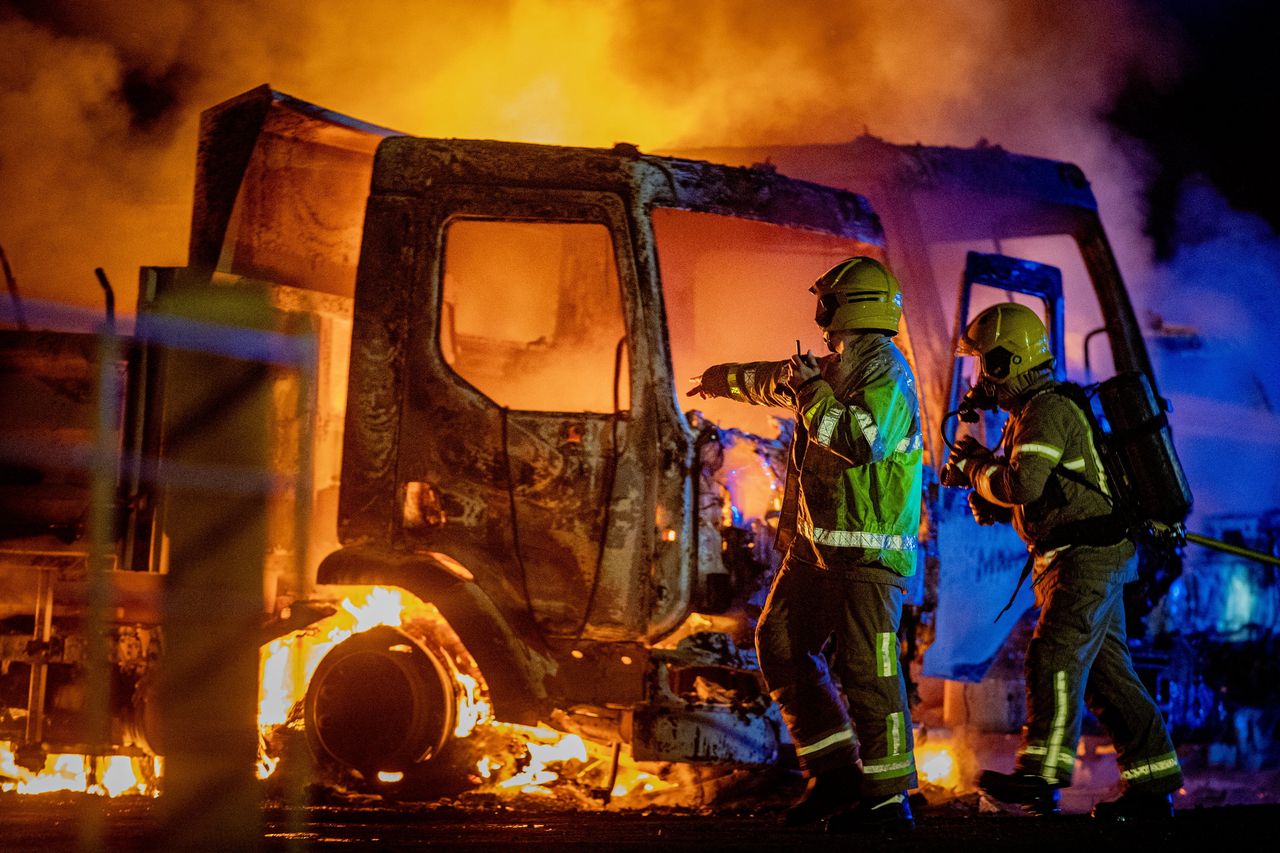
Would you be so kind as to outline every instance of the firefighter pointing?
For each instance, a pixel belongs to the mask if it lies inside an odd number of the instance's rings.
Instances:
[[[914,825],[905,791],[917,784],[906,685],[900,671],[897,634],[905,590],[904,578],[915,573],[921,500],[922,450],[920,417],[913,374],[891,338],[898,333],[902,295],[896,278],[876,259],[855,256],[831,268],[810,290],[818,296],[816,318],[831,352],[822,358],[798,353],[788,361],[717,365],[707,369],[691,393],[792,408],[797,418],[776,545],[786,555],[758,623],[756,641],[761,670],[787,724],[808,784],[805,792],[784,818],[791,825],[830,819],[830,830]],[[831,666],[847,698],[847,711],[822,652],[834,636]]]
[[[1086,701],[1114,740],[1125,790],[1120,799],[1096,805],[1094,817],[1118,820],[1172,816],[1172,793],[1183,783],[1179,763],[1160,713],[1134,671],[1127,644],[1122,593],[1124,583],[1136,579],[1135,550],[1108,481],[1080,388],[1054,380],[1046,329],[1034,310],[1007,302],[982,311],[967,327],[957,352],[979,359],[980,385],[1010,417],[997,456],[969,437],[958,443],[942,475],[945,485],[971,485],[970,506],[979,524],[1011,522],[1032,553],[1028,565],[1040,614],[1026,656],[1028,718],[1013,774],[984,771],[978,785],[994,799],[1023,805],[1036,814],[1058,811],[1058,789],[1071,784],[1083,705]]]

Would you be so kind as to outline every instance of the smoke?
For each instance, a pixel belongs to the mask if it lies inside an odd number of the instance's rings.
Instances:
[[[1280,238],[1261,218],[1233,210],[1213,187],[1202,179],[1190,179],[1182,186],[1177,213],[1176,254],[1153,271],[1147,290],[1149,305],[1165,326],[1181,327],[1185,334],[1155,339],[1154,355],[1162,392],[1172,400],[1171,424],[1196,498],[1197,521],[1216,513],[1251,511],[1280,506],[1280,472],[1274,462],[1280,455],[1280,368],[1271,345],[1280,316]],[[1196,346],[1179,345],[1192,332]]]
[[[846,140],[866,130],[895,141],[969,145],[983,137],[1015,150],[1079,162],[1092,177],[1122,249],[1122,262],[1138,266],[1145,254],[1135,197],[1141,186],[1133,155],[1111,138],[1100,119],[1122,78],[1136,70],[1155,79],[1171,72],[1172,39],[1135,4],[861,0],[856,2],[803,1],[782,5],[753,2],[526,0],[464,4],[368,0],[357,8],[334,1],[191,0],[162,4],[108,0],[25,0],[0,13],[0,234],[27,294],[84,305],[99,304],[92,267],[105,266],[129,310],[139,264],[185,264],[199,110],[263,82],[356,117],[424,135],[485,137],[593,145],[629,140],[646,147]]]

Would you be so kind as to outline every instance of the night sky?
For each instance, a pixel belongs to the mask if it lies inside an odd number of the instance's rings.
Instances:
[[[1277,5],[1266,0],[1166,0],[1146,2],[1173,24],[1186,51],[1179,75],[1161,85],[1139,74],[1131,75],[1105,116],[1117,129],[1143,142],[1155,159],[1145,195],[1149,205],[1146,231],[1153,239],[1155,256],[1166,261],[1175,251],[1177,240],[1175,216],[1177,198],[1184,181],[1192,176],[1205,176],[1234,208],[1259,214],[1276,230],[1280,230],[1280,183],[1275,157],[1277,149],[1273,124],[1280,115],[1280,54],[1276,53]]]

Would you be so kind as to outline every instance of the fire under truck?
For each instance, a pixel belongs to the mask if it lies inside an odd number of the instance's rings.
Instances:
[[[926,485],[918,565],[900,639],[922,691],[941,702],[952,684],[993,685],[969,722],[1007,731],[1019,722],[997,664],[1015,620],[992,625],[1026,555],[1011,530],[976,526],[959,491],[938,488],[948,418],[973,378],[952,345],[967,319],[991,303],[1017,298],[1038,310],[1049,328],[1059,376],[1082,382],[1131,371],[1157,383],[1086,176],[1076,166],[1001,150],[893,144],[868,136],[839,144],[643,153],[627,143],[604,149],[409,137],[334,113],[262,86],[206,111],[201,126],[188,267],[142,268],[135,334],[118,339],[105,363],[99,336],[12,329],[0,333],[4,450],[0,481],[0,737],[33,763],[49,752],[162,753],[152,674],[173,626],[163,618],[165,588],[198,553],[177,547],[191,479],[211,480],[256,428],[271,486],[236,524],[265,530],[251,571],[263,580],[266,626],[252,627],[255,644],[289,635],[330,612],[351,584],[397,588],[434,607],[447,632],[380,626],[338,643],[315,668],[298,708],[316,759],[365,776],[428,766],[450,747],[463,690],[454,670],[480,681],[499,721],[553,726],[604,743],[626,743],[636,759],[767,765],[787,755],[786,732],[760,681],[750,637],[778,558],[771,548],[791,427],[790,413],[685,397],[686,381],[712,362],[787,357],[799,340],[822,352],[807,286],[834,262],[859,253],[884,259],[902,280],[906,316],[898,341],[916,371],[925,428]],[[238,321],[221,307],[241,296],[261,300],[252,352],[276,353],[286,340],[295,356],[234,375],[268,381],[264,419],[219,435],[198,466],[181,454],[192,420],[174,402],[221,375],[208,361],[228,358]],[[86,735],[84,694],[95,624],[109,664],[109,723]],[[96,552],[107,609],[99,624],[86,619]],[[103,447],[113,463],[105,486],[84,472]],[[200,410],[209,419],[238,400],[233,387]],[[994,414],[971,427],[991,446],[1001,425]],[[93,491],[110,498],[104,520],[92,524]]]

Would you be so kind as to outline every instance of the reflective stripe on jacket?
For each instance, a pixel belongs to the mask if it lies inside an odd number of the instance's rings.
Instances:
[[[703,375],[706,391],[754,404],[784,406],[798,412],[776,545],[783,552],[795,544],[797,556],[822,566],[845,565],[877,565],[907,577],[916,570],[921,502],[923,444],[915,379],[904,356],[887,336],[869,333],[853,340],[841,356],[831,355],[820,359],[820,376],[805,383],[796,395],[782,381],[787,361],[718,365]]]
[[[1023,540],[1033,547],[1047,539],[1054,530],[1068,524],[1111,514],[1111,490],[1085,414],[1067,397],[1054,391],[1057,384],[1048,379],[1043,387],[1032,390],[1026,402],[1012,412],[1002,440],[1003,455],[983,464],[966,465],[976,491],[987,500],[1013,509],[1013,524]],[[1061,467],[1092,484],[1092,488],[1065,476],[1052,476]]]

